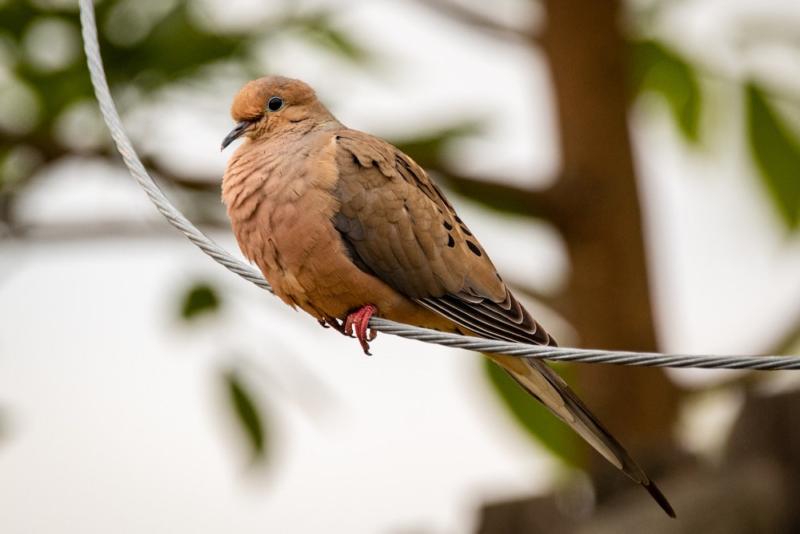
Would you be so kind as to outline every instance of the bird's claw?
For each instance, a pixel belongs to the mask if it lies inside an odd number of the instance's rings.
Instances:
[[[332,328],[338,332],[349,337],[353,337],[352,333],[346,333],[344,324],[335,318],[331,317],[326,317],[323,319],[318,319],[318,323],[324,328]]]
[[[349,314],[344,322],[343,331],[345,335],[357,337],[365,354],[370,355],[369,348],[369,341],[374,340],[378,333],[373,330],[369,329],[369,322],[372,316],[378,311],[376,305],[368,304]]]

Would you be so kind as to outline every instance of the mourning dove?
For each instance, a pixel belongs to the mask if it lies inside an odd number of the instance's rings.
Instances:
[[[301,308],[325,326],[332,326],[349,335],[354,331],[365,351],[374,334],[367,329],[371,315],[417,326],[498,340],[555,345],[554,339],[522,308],[502,279],[482,246],[431,179],[410,157],[382,139],[345,127],[320,103],[311,87],[300,81],[271,75],[248,83],[237,93],[230,112],[237,125],[223,141],[222,149],[238,138],[246,139],[230,159],[222,183],[222,195],[236,237],[244,255],[258,266],[278,296],[290,306]],[[605,458],[646,489],[670,517],[675,514],[665,497],[610,433],[600,423],[562,379],[541,360],[491,355],[520,385],[578,433]]]

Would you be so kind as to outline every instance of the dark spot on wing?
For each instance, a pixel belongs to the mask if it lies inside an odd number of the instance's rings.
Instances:
[[[443,226],[449,231],[453,229],[453,227],[449,222],[445,221],[443,221]]]
[[[468,240],[466,242],[469,249],[477,256],[481,256],[483,254],[482,253],[479,248],[476,244]]]
[[[473,235],[464,224],[460,225],[460,228],[463,233],[469,236],[471,236]]]
[[[451,248],[452,248],[455,246],[455,242],[453,237],[451,236],[453,235],[448,234],[448,241],[447,246]]]

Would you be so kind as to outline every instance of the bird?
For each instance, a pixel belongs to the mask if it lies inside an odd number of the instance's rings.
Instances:
[[[489,339],[555,346],[556,342],[516,299],[482,246],[437,185],[417,163],[386,140],[347,127],[337,120],[305,82],[272,74],[246,83],[235,96],[230,111],[235,126],[221,143],[222,151],[237,139],[244,140],[229,159],[222,181],[222,198],[241,252],[260,269],[280,300],[313,316],[322,325],[356,337],[365,353],[376,334],[369,327],[369,319],[374,316],[421,327]],[[487,355],[527,391],[633,481],[641,485],[671,518],[676,515],[666,497],[558,374],[541,360],[499,355]]]

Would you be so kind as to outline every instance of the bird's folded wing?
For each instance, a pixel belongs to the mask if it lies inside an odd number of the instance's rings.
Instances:
[[[341,205],[333,221],[356,265],[380,278],[398,291],[465,328],[485,338],[553,345],[553,340],[530,316],[509,291],[482,247],[437,187],[414,161],[385,141],[360,132],[344,130],[335,135],[338,178],[335,194]]]

